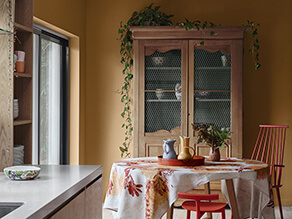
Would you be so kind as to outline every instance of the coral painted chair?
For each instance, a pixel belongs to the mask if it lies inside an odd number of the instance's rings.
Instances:
[[[282,168],[284,167],[283,163],[284,147],[285,146],[286,130],[289,126],[275,125],[260,125],[260,130],[251,159],[261,161],[270,164],[270,175],[272,182],[272,188],[276,189],[277,196],[281,218],[283,219],[282,207],[279,188],[282,187],[281,182]]]
[[[178,194],[178,198],[189,199],[193,201],[186,201],[182,203],[182,207],[187,210],[187,219],[191,219],[190,218],[191,211],[196,211],[197,215],[196,218],[199,219],[203,216],[204,213],[209,212],[221,212],[222,214],[222,218],[225,219],[225,209],[226,203],[216,202],[201,202],[201,200],[218,200],[220,195],[216,194],[197,194],[183,193],[179,192]]]

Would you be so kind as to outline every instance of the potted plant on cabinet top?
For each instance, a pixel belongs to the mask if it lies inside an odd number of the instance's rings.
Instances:
[[[197,144],[201,143],[205,143],[212,148],[210,148],[209,160],[214,161],[220,161],[220,153],[219,149],[224,147],[225,146],[229,147],[228,140],[231,139],[230,131],[225,128],[219,129],[214,126],[208,126],[204,124],[202,125],[196,125],[192,124],[193,128],[195,132],[195,136],[197,136]]]

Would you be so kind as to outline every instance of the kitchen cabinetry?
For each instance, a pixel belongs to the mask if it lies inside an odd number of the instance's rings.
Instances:
[[[78,195],[52,216],[51,219],[62,219],[66,218],[77,219],[81,218],[94,219],[102,219],[102,178],[99,178],[99,179],[87,187]]]
[[[13,18],[14,4],[12,0],[2,0],[0,3],[0,153],[1,157],[0,162],[0,171],[3,171],[4,168],[13,164],[13,82]]]
[[[222,151],[222,156],[231,156],[242,157],[242,119],[243,115],[242,108],[242,66],[243,40],[246,27],[241,26],[217,27],[202,32],[195,30],[187,30],[177,27],[132,27],[134,46],[134,88],[133,93],[134,109],[133,114],[134,136],[134,157],[157,156],[163,154],[162,144],[164,139],[171,138],[177,140],[175,147],[179,153],[179,135],[191,136],[191,144],[197,148],[197,152],[203,155],[209,154],[209,147],[205,145],[196,145],[196,140],[192,128],[192,124],[201,124],[214,125],[220,128],[230,128],[232,132],[232,147]],[[211,36],[210,31],[216,32]],[[204,40],[204,45],[199,44]]]
[[[18,99],[19,107],[19,116],[14,121],[14,144],[20,145],[24,145],[24,163],[29,164],[32,162],[32,84],[33,62],[33,0],[15,0],[15,19],[14,23],[15,31],[15,35],[14,50],[19,50],[25,52],[25,69],[24,73],[14,72],[14,99]]]

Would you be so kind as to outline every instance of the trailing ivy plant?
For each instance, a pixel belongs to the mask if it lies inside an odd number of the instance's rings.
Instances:
[[[255,66],[254,65],[255,70],[258,70],[261,66],[260,62],[259,61],[259,48],[260,48],[259,44],[259,40],[257,34],[258,36],[258,28],[260,28],[260,24],[256,24],[252,21],[247,20],[248,24],[247,26],[251,29],[252,33],[251,32],[252,37],[250,45],[249,53],[250,51],[252,54]]]
[[[131,85],[131,81],[133,77],[132,68],[133,65],[132,48],[133,41],[132,36],[130,29],[131,26],[170,26],[174,24],[168,19],[174,16],[172,15],[168,15],[159,11],[160,7],[159,5],[152,9],[153,3],[138,13],[136,10],[126,24],[120,23],[120,27],[118,31],[120,35],[119,39],[121,42],[120,55],[121,53],[121,62],[124,66],[122,72],[124,76],[124,80],[123,85],[119,92],[121,95],[121,102],[125,105],[121,114],[121,116],[125,119],[125,123],[121,125],[125,130],[125,137],[123,142],[121,146],[119,147],[121,152],[121,157],[130,157],[129,148],[132,138],[133,129],[131,109],[131,99],[129,93]]]
[[[160,11],[159,12],[160,6],[152,7],[153,3],[139,12],[135,11],[126,23],[121,22],[118,30],[120,43],[121,65],[122,63],[124,67],[122,73],[124,76],[123,87],[118,91],[121,96],[121,102],[125,105],[121,114],[125,121],[122,125],[125,131],[125,136],[124,140],[122,144],[119,148],[121,152],[121,157],[130,157],[129,147],[132,140],[133,130],[130,93],[131,83],[133,76],[132,68],[133,64],[133,58],[132,54],[133,44],[132,33],[130,29],[131,26],[178,26],[186,29],[187,30],[196,29],[205,35],[205,29],[208,27],[215,27],[214,23],[210,22],[202,22],[198,20],[194,21],[190,21],[187,19],[183,22],[174,25],[169,19],[174,15],[169,15]],[[249,51],[252,53],[255,64],[255,68],[256,70],[261,66],[259,62],[259,41],[257,36],[260,25],[255,23],[251,21],[248,21],[248,25],[252,31],[252,37]],[[210,35],[218,34],[211,30]],[[200,45],[204,45],[204,41],[200,41]]]

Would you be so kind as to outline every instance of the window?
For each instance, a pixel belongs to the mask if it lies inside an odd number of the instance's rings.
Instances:
[[[68,110],[69,100],[69,78],[68,63],[69,59],[68,38],[55,32],[34,23],[34,62],[33,95],[33,163],[42,164],[68,164],[68,118],[69,114]]]

